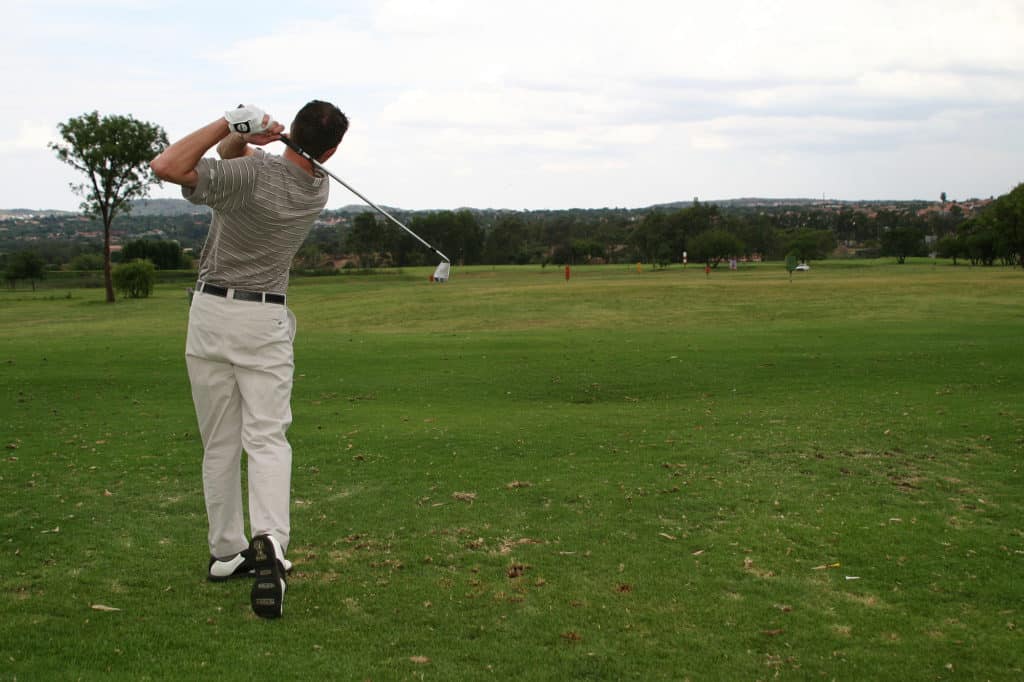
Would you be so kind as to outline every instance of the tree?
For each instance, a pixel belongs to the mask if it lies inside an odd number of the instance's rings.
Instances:
[[[136,120],[130,116],[108,115],[101,118],[97,111],[68,119],[57,126],[64,142],[49,144],[59,159],[87,176],[87,183],[70,185],[75,192],[84,198],[81,208],[85,214],[102,220],[104,228],[104,275],[107,303],[115,302],[111,272],[110,251],[110,228],[115,216],[130,212],[130,200],[147,197],[150,184],[159,182],[149,168],[149,161],[159,154],[168,144],[167,134],[160,126]]]
[[[483,233],[473,213],[465,208],[458,211],[439,211],[416,215],[411,222],[410,229],[455,262],[465,264],[478,262],[482,253],[484,242]],[[415,252],[409,252],[406,257],[410,264],[415,264],[432,262],[436,258],[425,247],[419,246]]]
[[[300,248],[295,256],[293,266],[311,270],[324,268],[324,253],[320,244],[316,242],[307,240]],[[328,261],[326,269],[334,269]]]
[[[636,248],[638,256],[642,261],[651,263],[671,257],[671,251],[667,231],[669,227],[664,213],[657,210],[650,210],[643,217],[629,235],[629,241]]]
[[[102,254],[98,253],[80,253],[72,258],[68,265],[69,269],[75,271],[102,271],[104,266],[104,259]]]
[[[911,225],[900,225],[886,230],[881,234],[882,255],[896,256],[898,264],[903,264],[908,256],[923,255],[925,245],[924,238],[924,232],[921,228]]]
[[[35,291],[35,281],[44,278],[45,273],[44,262],[36,253],[26,251],[13,254],[8,260],[3,277],[13,289],[16,281],[26,279],[31,282],[32,290]]]
[[[704,261],[709,263],[716,268],[723,259],[741,255],[744,250],[743,243],[735,235],[720,228],[715,228],[701,233],[689,241],[689,247],[695,262]]]
[[[998,249],[999,241],[996,232],[982,221],[980,216],[978,219],[966,221],[963,225],[964,239],[967,254],[973,266],[979,264],[986,266],[992,266],[998,256]]]
[[[126,243],[122,251],[122,257],[125,262],[136,260],[150,260],[157,269],[165,270],[182,268],[183,262],[183,255],[181,247],[177,242],[160,240],[154,241],[144,239]]]
[[[984,212],[982,219],[998,237],[1000,254],[1005,260],[1014,265],[1019,264],[1024,268],[1024,182],[1010,192],[1000,197]]]
[[[801,229],[789,235],[786,251],[795,255],[801,261],[805,261],[825,258],[836,246],[835,236],[830,230],[810,229]]]
[[[798,257],[793,253],[788,253],[785,259],[785,265],[786,269],[789,274],[790,281],[792,282],[792,274],[797,267],[798,263]]]
[[[778,250],[778,235],[769,218],[763,215],[758,215],[743,220],[735,219],[735,224],[732,230],[744,243],[748,256],[759,255],[763,258],[767,258],[775,254]]]
[[[370,268],[375,266],[380,252],[382,248],[381,244],[382,238],[381,229],[373,212],[365,211],[356,216],[353,221],[352,227],[347,236],[346,243],[346,250],[356,255],[361,268]]]
[[[475,215],[469,209],[460,209],[454,214],[453,228],[441,237],[438,248],[452,258],[464,264],[470,264],[479,262],[482,255],[484,242],[484,234]]]
[[[982,231],[967,236],[967,242],[968,254],[971,260],[972,264],[981,264],[987,266],[993,265],[998,255],[998,242],[996,236],[990,231]]]
[[[962,237],[953,234],[947,235],[939,239],[936,244],[936,252],[939,258],[951,258],[955,267],[958,258],[967,255],[967,249],[965,241]]]
[[[636,248],[641,259],[661,267],[667,266],[670,262],[681,259],[682,251],[691,251],[690,240],[703,233],[722,224],[724,220],[714,204],[702,204],[695,200],[692,206],[667,213],[657,210],[648,211],[630,234],[630,241]],[[735,224],[729,224],[730,231],[735,232]]]
[[[499,217],[495,225],[486,238],[483,255],[484,262],[495,264],[526,264],[529,260],[529,256],[526,250],[526,228],[521,217],[515,214],[506,214]]]
[[[595,259],[604,259],[605,255],[603,245],[598,241],[591,239],[574,239],[571,246],[574,263],[589,263]]]

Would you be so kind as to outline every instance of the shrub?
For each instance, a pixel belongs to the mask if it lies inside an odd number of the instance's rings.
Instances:
[[[102,253],[83,253],[77,255],[71,259],[68,268],[73,271],[99,271],[103,270],[104,264],[104,258]]]
[[[114,287],[123,295],[130,298],[146,298],[152,293],[155,281],[155,267],[149,260],[135,260],[130,262],[121,264],[114,268],[112,274]]]
[[[25,251],[13,254],[6,259],[6,268],[4,272],[4,279],[8,282],[10,287],[14,289],[17,279],[29,279],[34,292],[36,280],[45,278],[45,265],[42,259],[34,252]]]

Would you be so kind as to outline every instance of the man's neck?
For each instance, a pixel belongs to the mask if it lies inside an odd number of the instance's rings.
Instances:
[[[300,168],[310,176],[315,176],[315,169],[311,162],[294,151],[290,148],[286,148],[282,156],[286,159]]]

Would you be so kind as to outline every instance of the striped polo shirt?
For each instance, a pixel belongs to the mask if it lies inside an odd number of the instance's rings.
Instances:
[[[252,155],[228,160],[202,158],[196,168],[199,180],[195,188],[182,187],[182,196],[192,203],[209,206],[214,211],[210,228],[199,263],[198,278],[204,282],[225,287],[272,293],[285,293],[289,282],[289,272],[292,261],[327,202],[329,190],[328,179],[318,171],[316,176],[311,176],[299,167],[281,157],[256,149]]]

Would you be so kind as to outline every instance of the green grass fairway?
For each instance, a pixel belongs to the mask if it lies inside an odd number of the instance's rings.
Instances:
[[[789,278],[780,263],[705,274],[700,267],[641,273],[627,266],[578,267],[567,284],[561,268],[455,268],[450,284],[428,284],[429,270],[296,280],[290,293],[299,326],[291,440],[294,448],[292,576],[281,621],[264,621],[251,614],[248,581],[209,585],[198,441],[183,356],[187,306],[182,285],[160,285],[152,299],[104,304],[102,290],[0,291],[0,680],[212,679],[367,680],[1021,680],[1024,675],[1024,276],[1019,270],[934,264],[826,263]]]

